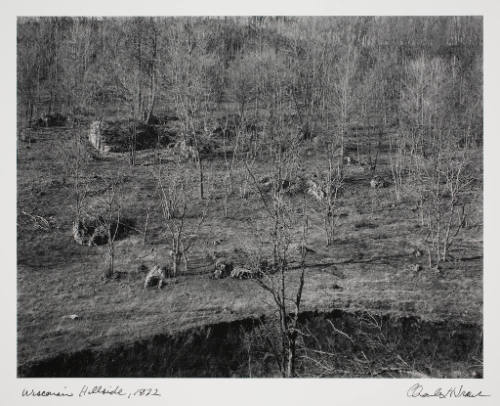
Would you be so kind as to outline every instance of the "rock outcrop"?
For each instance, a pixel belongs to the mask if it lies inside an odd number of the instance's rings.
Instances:
[[[254,270],[246,268],[240,267],[235,267],[231,272],[230,277],[236,279],[259,279],[263,277],[263,273],[260,269],[258,270]]]
[[[103,137],[103,121],[95,121],[90,124],[89,138],[88,136],[89,141],[93,147],[102,153],[107,153],[111,151],[111,146],[107,145]]]
[[[167,284],[168,268],[164,266],[162,267],[155,265],[147,274],[144,284],[144,288],[152,287],[157,286],[160,290],[163,284]]]
[[[231,272],[233,269],[233,264],[225,259],[226,258],[218,258],[215,263],[215,267],[214,272],[210,275],[211,279],[222,279],[227,277],[230,276]]]
[[[370,187],[374,189],[383,188],[387,186],[387,182],[380,176],[376,176],[370,180]]]

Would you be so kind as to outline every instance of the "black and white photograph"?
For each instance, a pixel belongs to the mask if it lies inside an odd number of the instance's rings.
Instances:
[[[383,15],[282,14],[218,15],[121,15],[118,9],[115,15],[16,15],[16,19],[15,174],[16,269],[15,320],[15,375],[26,397],[40,397],[44,386],[29,378],[96,378],[79,388],[56,386],[46,396],[63,396],[120,395],[143,399],[159,396],[160,378],[247,378],[243,382],[264,382],[250,378],[273,378],[273,382],[316,378],[336,386],[344,378],[404,382],[402,398],[490,398],[492,388],[467,389],[485,377],[484,155],[484,41],[485,16],[480,13]],[[149,378],[131,392],[106,386],[109,378]]]
[[[273,17],[18,18],[18,359],[20,376],[35,376],[334,377],[480,377],[482,373],[482,17]]]

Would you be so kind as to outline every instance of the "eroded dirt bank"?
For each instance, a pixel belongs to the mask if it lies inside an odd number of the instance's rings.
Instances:
[[[300,376],[321,376],[354,377],[376,376],[387,377],[429,376],[436,377],[482,377],[482,326],[478,324],[426,321],[413,317],[378,316],[363,312],[350,313],[337,310],[332,312],[305,312],[300,315],[303,334],[300,341],[298,372]],[[131,344],[113,346],[104,350],[85,350],[73,353],[68,353],[34,363],[19,365],[18,372],[19,377],[221,377],[280,376],[272,349],[279,341],[270,318],[261,317],[214,324],[173,333],[160,334]]]

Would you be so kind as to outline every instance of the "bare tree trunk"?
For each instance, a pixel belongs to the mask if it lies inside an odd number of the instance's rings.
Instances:
[[[200,154],[198,151],[198,158],[199,178],[199,183],[200,199],[204,199],[204,173],[202,161]]]
[[[114,272],[114,259],[115,255],[114,248],[114,240],[112,235],[111,228],[108,228],[108,262],[109,260],[108,266],[106,270],[105,276],[106,278],[110,278],[113,276]]]
[[[293,331],[288,333],[288,347],[287,370],[287,377],[294,377],[295,375],[296,352],[296,333],[297,332]]]
[[[136,121],[134,120],[132,124],[131,132],[129,144],[129,161],[131,166],[135,166],[136,160],[136,152],[137,136],[137,132]]]

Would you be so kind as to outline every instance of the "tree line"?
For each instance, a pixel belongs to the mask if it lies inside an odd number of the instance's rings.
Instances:
[[[98,115],[111,110],[129,118],[146,120],[157,111],[168,109],[176,110],[180,104],[191,112],[198,107],[220,109],[256,119],[269,102],[277,97],[294,117],[294,121],[306,135],[333,126],[362,125],[472,126],[480,134],[482,119],[482,19],[478,17],[276,17],[172,18],[149,17],[127,18],[48,18],[18,18],[18,104],[20,120],[29,124],[43,113],[59,112],[74,115]],[[278,85],[282,94],[270,95]]]

